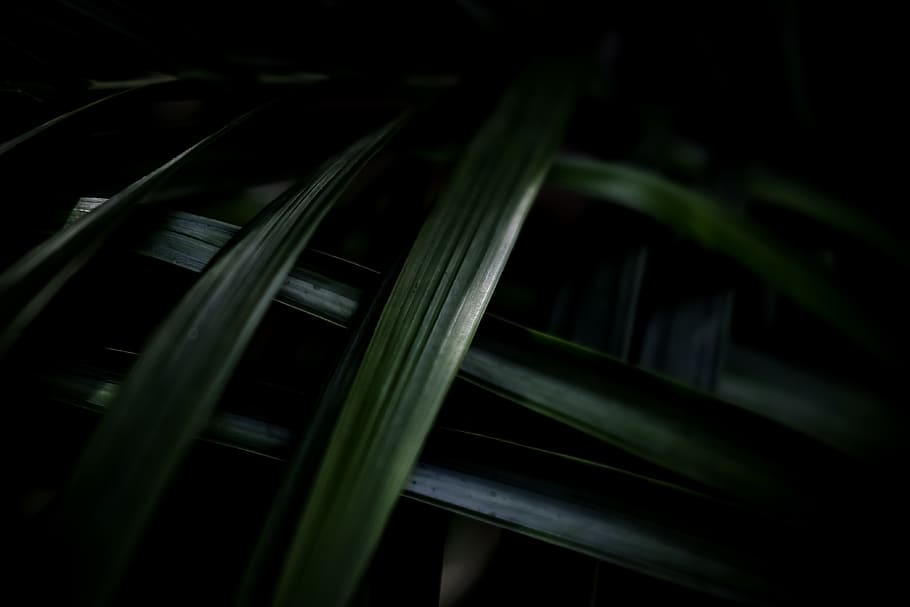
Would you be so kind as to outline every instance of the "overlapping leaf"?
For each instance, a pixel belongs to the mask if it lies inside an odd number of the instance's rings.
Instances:
[[[874,407],[876,424],[870,425],[871,404],[868,395],[857,395],[833,408],[830,400],[805,401],[799,409],[786,409],[780,393],[765,391],[766,397],[756,397],[761,387],[753,388],[751,398],[724,402],[649,372],[635,368],[608,357],[486,315],[459,372],[465,379],[675,472],[747,501],[760,497],[766,505],[786,506],[799,493],[810,488],[799,480],[810,464],[800,456],[795,467],[783,444],[798,448],[799,442],[782,429],[735,410],[739,406],[855,456],[873,458],[879,452],[869,448],[883,437],[882,429],[895,424],[893,412],[882,404]],[[143,253],[189,269],[202,268],[237,227],[178,212],[168,217],[163,228],[137,247]],[[296,266],[275,299],[339,324],[347,325],[361,297],[358,288],[318,274]],[[742,438],[745,434],[763,438],[747,447]],[[849,422],[866,418],[866,425]]]
[[[761,278],[768,284],[841,331],[858,344],[872,352],[887,357],[892,350],[885,335],[830,278],[822,269],[804,260],[802,255],[753,223],[733,213],[705,195],[686,189],[645,171],[625,166],[577,157],[563,157],[555,164],[549,175],[549,183],[626,206],[648,215],[706,247],[732,257]]]
[[[0,144],[0,156],[39,136],[55,127],[85,116],[101,108],[108,107],[111,103],[121,99],[125,96],[134,94],[140,88],[132,88],[111,94],[55,117],[12,139]]]
[[[729,516],[737,515],[703,498],[653,480],[608,470],[603,477],[614,491],[608,504],[593,498],[590,488],[559,476],[557,485],[541,484],[540,468],[532,466],[505,473],[494,460],[477,470],[470,453],[472,444],[458,438],[465,433],[448,432],[455,440],[449,463],[423,460],[414,467],[402,495],[459,513],[631,569],[718,596],[756,603],[774,597],[787,566],[769,567],[749,550],[757,547],[746,537],[706,537],[694,532],[694,522],[684,511],[647,507],[657,495],[661,505],[680,504]],[[242,416],[223,412],[216,415],[203,438],[259,455],[280,456],[291,446],[292,436],[286,428]],[[101,410],[109,408],[121,386],[115,381],[77,373],[54,377],[52,398]],[[568,458],[570,467],[589,467],[591,463],[548,453],[537,456],[533,462]],[[523,445],[493,440],[503,451],[518,452],[528,449]],[[679,532],[682,526],[688,524],[687,532]]]
[[[273,503],[235,601],[238,606],[261,604],[271,596],[276,582],[275,575],[285,555],[300,510],[304,503],[338,417],[364,355],[374,329],[394,283],[395,273],[391,271],[384,279],[372,301],[355,316],[347,345],[317,404],[313,415],[308,423]]]
[[[446,189],[421,230],[391,294],[350,391],[300,520],[276,595],[277,605],[315,604],[342,605],[349,599],[379,540],[381,533],[472,337],[529,208],[556,151],[571,106],[573,74],[551,67],[528,70],[513,84],[497,110],[467,148]]]
[[[359,141],[327,163],[302,185],[291,188],[268,206],[228,244],[156,332],[122,387],[117,399],[82,456],[64,498],[60,528],[65,546],[80,554],[72,563],[76,597],[93,605],[109,599],[128,556],[163,491],[193,439],[207,423],[225,385],[248,342],[276,292],[323,217],[367,163],[379,151],[399,126],[397,120]],[[110,201],[73,227],[77,227],[110,205]]]
[[[827,467],[837,460],[827,460],[825,451],[793,433],[710,396],[590,350],[488,316],[463,363],[462,374],[466,379],[645,459],[736,498],[791,515],[806,508],[821,490]]]
[[[0,275],[0,357],[12,346],[26,327],[44,308],[69,279],[85,265],[119,225],[123,223],[150,192],[157,188],[197,154],[225,135],[255,112],[255,110],[241,116],[200,141],[112,197],[81,221],[69,224],[30,251]]]
[[[506,483],[479,474],[422,463],[415,470],[408,484],[408,493],[419,499],[535,538],[714,595],[754,604],[762,604],[773,595],[773,581],[764,576],[753,560],[722,545],[698,539],[683,531],[659,525],[643,516],[630,516],[630,512],[605,510],[568,499],[555,491],[551,494],[522,487],[520,482]]]
[[[239,230],[238,226],[210,218],[183,212],[170,212],[159,229],[135,245],[134,250],[143,255],[163,261],[194,272],[201,272]],[[353,315],[360,299],[360,289],[301,266],[295,266],[290,272],[276,297],[276,301],[301,310],[327,321],[344,326]],[[86,198],[80,200],[71,212],[70,222],[77,221],[104,203],[105,199]]]

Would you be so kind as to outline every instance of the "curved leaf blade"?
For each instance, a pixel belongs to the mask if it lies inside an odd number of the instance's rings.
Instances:
[[[571,107],[575,76],[554,66],[526,71],[511,87],[503,101],[466,150],[447,187],[422,228],[390,296],[349,393],[298,524],[276,594],[276,605],[301,604],[342,605],[349,599],[379,541],[384,525],[412,468],[494,288],[526,214],[554,156]]]
[[[4,325],[0,333],[0,356],[1,358],[68,280],[84,266],[111,235],[146,198],[148,194],[161,185],[196,155],[221,138],[258,111],[257,108],[235,119],[214,133],[203,139],[109,199],[78,222],[72,222],[37,246],[0,274],[0,317]]]
[[[261,604],[269,600],[276,584],[276,577],[292,536],[298,513],[303,506],[336,422],[392,287],[396,272],[390,271],[383,279],[370,303],[353,320],[347,345],[320,397],[314,413],[307,424],[276,496],[272,503],[264,526],[234,602],[238,606]]]
[[[780,432],[765,424],[756,425],[750,416],[723,411],[739,407],[824,443],[855,458],[878,462],[900,444],[896,432],[901,425],[893,409],[866,391],[849,391],[834,383],[827,388],[839,394],[838,399],[802,399],[796,408],[794,386],[749,380],[747,391],[743,382],[723,381],[732,388],[720,398],[693,390],[664,377],[561,340],[486,315],[458,373],[470,382],[688,477],[748,500],[754,495],[756,474],[780,461],[780,451],[744,453],[735,428],[763,428],[769,444],[775,444]],[[164,227],[136,249],[144,254],[198,272],[219,249],[209,242],[225,241],[239,228],[206,218],[176,212],[167,219]],[[348,326],[362,296],[358,288],[295,266],[275,300],[342,326]],[[647,433],[639,432],[624,411],[648,418],[648,423],[668,434],[678,433],[677,447],[683,456],[670,456],[660,451]],[[692,459],[696,451],[704,451],[710,443],[727,455],[723,458],[703,457]],[[731,476],[733,462],[739,460],[744,478]],[[558,376],[554,369],[564,369],[565,377]],[[762,461],[761,457],[771,457],[771,464]],[[708,434],[704,442],[695,437]],[[693,413],[681,419],[681,412]],[[792,478],[783,483],[792,487]]]
[[[70,122],[82,117],[101,107],[107,106],[113,102],[118,101],[123,97],[140,90],[145,87],[135,87],[108,95],[53,118],[39,125],[20,135],[0,144],[0,157],[21,145],[40,136],[58,125]]]
[[[748,193],[762,202],[791,210],[851,236],[857,240],[905,265],[910,265],[910,249],[886,229],[867,215],[841,202],[793,182],[766,174],[755,174],[747,181]]]
[[[572,475],[552,475],[558,483],[542,486],[537,471],[552,467],[552,459],[571,459],[568,465],[586,467],[598,464],[548,452],[503,474],[496,463],[477,470],[474,458],[460,459],[470,451],[461,441],[448,462],[420,459],[401,495],[452,511],[556,545],[650,575],[719,596],[749,602],[761,602],[774,596],[785,584],[780,580],[789,567],[783,564],[768,572],[766,563],[752,552],[755,547],[748,537],[708,537],[694,533],[686,508],[648,509],[658,495],[662,504],[681,504],[699,512],[709,508],[735,518],[740,515],[711,500],[669,484],[617,470],[606,470],[603,478],[610,488],[568,482]],[[218,413],[202,438],[261,456],[283,458],[295,439],[287,428],[235,414]],[[108,408],[120,387],[117,383],[92,376],[76,375],[54,378],[56,397],[100,411]],[[526,446],[494,439],[505,451],[540,451]],[[591,490],[614,496],[607,504],[589,494]]]
[[[853,302],[820,268],[816,268],[795,251],[758,226],[731,212],[707,196],[682,187],[646,171],[616,164],[578,157],[562,157],[555,163],[549,175],[548,183],[587,195],[617,203],[643,213],[691,238],[709,250],[715,250],[732,257],[772,286],[811,312],[837,328],[856,343],[871,352],[887,358],[893,350],[883,331],[871,325],[869,317],[861,312]]]
[[[644,517],[630,517],[628,512],[603,510],[553,494],[548,494],[510,483],[505,483],[480,475],[422,462],[416,467],[407,487],[408,495],[422,501],[559,546],[619,565],[658,578],[673,582],[717,596],[752,604],[774,604],[773,578],[763,572],[748,558],[724,546],[689,535],[679,529],[655,524]]]
[[[461,373],[466,379],[515,402],[738,500],[790,516],[812,511],[821,492],[832,488],[826,471],[839,461],[805,437],[714,397],[594,351],[488,316],[463,362]]]
[[[387,142],[400,123],[396,120],[357,142],[329,162],[310,179],[278,197],[232,240],[203,274],[153,336],[83,454],[64,496],[60,526],[63,543],[80,553],[79,561],[69,564],[83,574],[73,576],[79,585],[73,592],[83,603],[102,604],[109,600],[126,561],[163,492],[193,440],[205,426],[231,374],[254,331],[296,259],[329,209],[363,168]]]

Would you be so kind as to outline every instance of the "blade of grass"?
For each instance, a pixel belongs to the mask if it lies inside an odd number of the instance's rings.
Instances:
[[[259,107],[235,119],[214,133],[203,139],[106,201],[82,220],[68,225],[34,248],[0,275],[0,317],[4,326],[0,332],[0,357],[1,359],[26,328],[70,278],[84,266],[111,235],[146,198],[151,191],[160,186],[189,161],[257,112]]]
[[[125,382],[116,400],[82,455],[64,495],[59,526],[63,545],[77,555],[69,565],[76,585],[72,594],[80,603],[97,605],[109,601],[130,555],[163,492],[195,437],[207,423],[228,379],[271,300],[323,217],[363,168],[387,142],[400,123],[398,119],[357,142],[322,167],[311,179],[279,196],[227,245],[158,329]],[[109,205],[110,201],[76,225],[86,222]]]
[[[575,77],[563,65],[528,70],[511,86],[503,101],[466,150],[449,183],[420,232],[392,292],[349,393],[298,524],[276,594],[276,605],[302,604],[344,605],[368,565],[382,532],[491,295],[526,214],[554,156],[571,107]]]
[[[555,162],[547,183],[623,205],[643,213],[680,232],[710,250],[715,250],[733,258],[762,278],[765,282],[838,329],[857,344],[886,360],[894,353],[883,330],[873,325],[870,315],[865,315],[822,269],[814,266],[797,252],[755,224],[723,207],[707,196],[682,187],[643,170],[581,157],[563,157]]]

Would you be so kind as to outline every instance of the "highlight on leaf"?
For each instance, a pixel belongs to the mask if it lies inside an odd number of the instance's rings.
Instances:
[[[302,601],[339,606],[348,601],[378,542],[385,523],[404,484],[484,310],[535,195],[556,152],[571,107],[574,70],[549,66],[526,71],[513,83],[497,109],[469,145],[416,240],[388,300],[345,402],[300,518],[276,594],[276,605],[291,605]]]

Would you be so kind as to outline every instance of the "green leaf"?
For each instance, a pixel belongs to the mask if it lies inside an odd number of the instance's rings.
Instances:
[[[481,474],[430,464],[422,464],[416,467],[408,485],[408,494],[420,500],[508,529],[652,576],[718,596],[753,604],[763,604],[781,590],[774,588],[772,580],[752,558],[735,549],[694,536],[682,523],[672,526],[652,521],[628,507],[614,510],[593,507],[581,501],[574,501],[557,491],[547,492],[533,490],[519,480],[505,483]]]
[[[747,183],[748,193],[762,202],[784,208],[799,213],[851,236],[870,247],[906,265],[910,265],[910,249],[890,232],[868,216],[852,207],[798,184],[768,174],[760,173],[751,176]]]
[[[61,288],[91,259],[118,226],[122,225],[155,188],[159,187],[178,170],[197,155],[258,111],[254,110],[237,118],[121,191],[78,222],[72,222],[27,253],[0,275],[0,320],[4,324],[0,334],[0,358],[15,343],[21,334]]]
[[[162,228],[136,248],[141,253],[197,272],[202,270],[239,228],[230,224],[188,213],[176,212],[168,216]],[[354,314],[361,296],[360,289],[302,266],[294,266],[275,298],[278,302],[303,311],[338,325],[345,325]]]
[[[421,230],[391,294],[349,394],[298,525],[276,595],[277,605],[342,605],[350,598],[376,547],[385,524],[417,458],[419,451],[474,333],[531,204],[555,155],[571,106],[575,77],[564,65],[527,70],[510,88],[501,104],[467,148],[445,190]]]
[[[691,238],[706,248],[728,255],[748,268],[768,284],[841,331],[860,346],[887,359],[892,352],[886,334],[871,322],[869,315],[863,314],[846,293],[835,284],[823,269],[812,264],[799,253],[744,217],[735,214],[707,196],[684,188],[643,170],[579,157],[562,157],[554,164],[547,183],[620,204],[643,213]]]
[[[839,379],[822,377],[771,357],[733,346],[726,352],[724,370],[718,381],[717,391],[720,396],[744,409],[752,411],[811,437],[855,458],[867,461],[879,467],[901,460],[907,448],[903,430],[907,425],[906,410],[868,386],[857,386]]]
[[[787,585],[780,582],[793,555],[782,555],[773,569],[761,556],[762,543],[738,533],[756,521],[701,496],[672,485],[589,462],[489,437],[476,437],[496,444],[498,450],[511,455],[491,458],[486,450],[478,465],[472,455],[477,445],[457,439],[446,462],[422,461],[415,466],[402,495],[618,565],[721,597],[756,603],[773,596]],[[201,438],[258,455],[282,458],[294,439],[288,429],[240,415],[220,411]],[[50,377],[43,385],[52,387],[52,398],[102,411],[110,406],[120,388],[118,382],[79,372]],[[551,469],[562,470],[592,468],[597,482],[590,485],[581,484],[570,474],[544,474]],[[733,526],[737,534],[704,534],[704,527],[696,524],[698,518]],[[518,459],[522,450],[534,456],[516,469],[501,468],[500,461]],[[476,440],[474,435],[455,430],[448,435]],[[596,497],[597,492],[611,497],[606,502]],[[555,482],[540,483],[549,475]],[[765,531],[753,533],[764,538]]]
[[[838,459],[827,459],[827,452],[802,436],[711,396],[591,350],[487,316],[462,365],[462,376],[485,388],[654,463],[738,499],[791,516],[812,507],[822,490],[832,490],[826,470],[837,464]]]
[[[471,382],[675,472],[751,502],[758,494],[767,505],[786,508],[796,489],[809,489],[789,473],[785,450],[766,446],[793,443],[792,437],[780,443],[781,430],[735,410],[741,408],[813,438],[857,458],[878,461],[892,453],[899,441],[896,430],[901,426],[894,410],[872,395],[826,382],[825,390],[837,393],[821,399],[800,397],[806,379],[781,380],[746,378],[744,370],[722,381],[725,400],[686,387],[663,376],[635,368],[613,358],[486,315],[458,374]],[[136,248],[145,254],[193,270],[203,267],[238,227],[185,213],[172,213],[162,229]],[[362,296],[358,288],[297,266],[275,299],[342,326],[347,326]],[[754,454],[747,451],[738,437],[751,434],[763,436]],[[775,492],[765,493],[756,484],[763,473],[777,479]],[[672,451],[659,448],[674,435]],[[724,458],[712,457],[715,448]],[[821,385],[809,391],[821,394]],[[794,461],[807,463],[804,457],[795,457]]]
[[[40,136],[58,125],[69,123],[77,119],[82,118],[96,110],[109,107],[112,102],[119,101],[124,97],[142,89],[142,87],[132,88],[108,95],[75,109],[55,117],[16,137],[0,144],[0,157],[21,145]]]
[[[170,212],[158,229],[135,245],[133,251],[196,272],[202,271],[217,254],[220,249],[241,229],[237,226],[206,217],[184,212]],[[361,296],[360,289],[307,268],[296,265],[290,272],[276,297],[276,301],[338,325],[345,326],[354,314]],[[71,212],[70,222],[77,221],[103,203],[104,199],[87,198],[80,200]]]
[[[285,192],[252,220],[219,254],[152,337],[139,361],[129,374],[115,402],[85,450],[64,495],[60,527],[64,545],[80,556],[71,563],[72,577],[78,585],[73,594],[83,603],[98,604],[108,601],[133,548],[163,492],[195,438],[206,425],[229,377],[276,292],[323,217],[374,155],[386,144],[401,122],[397,120],[357,142],[322,167],[310,180]],[[84,224],[111,204],[110,200],[73,227]]]
[[[389,271],[369,305],[362,309],[354,320],[348,343],[309,420],[272,505],[234,603],[239,606],[261,604],[269,600],[276,584],[276,577],[292,536],[298,513],[303,506],[322,457],[379,318],[393,286],[397,272]]]

